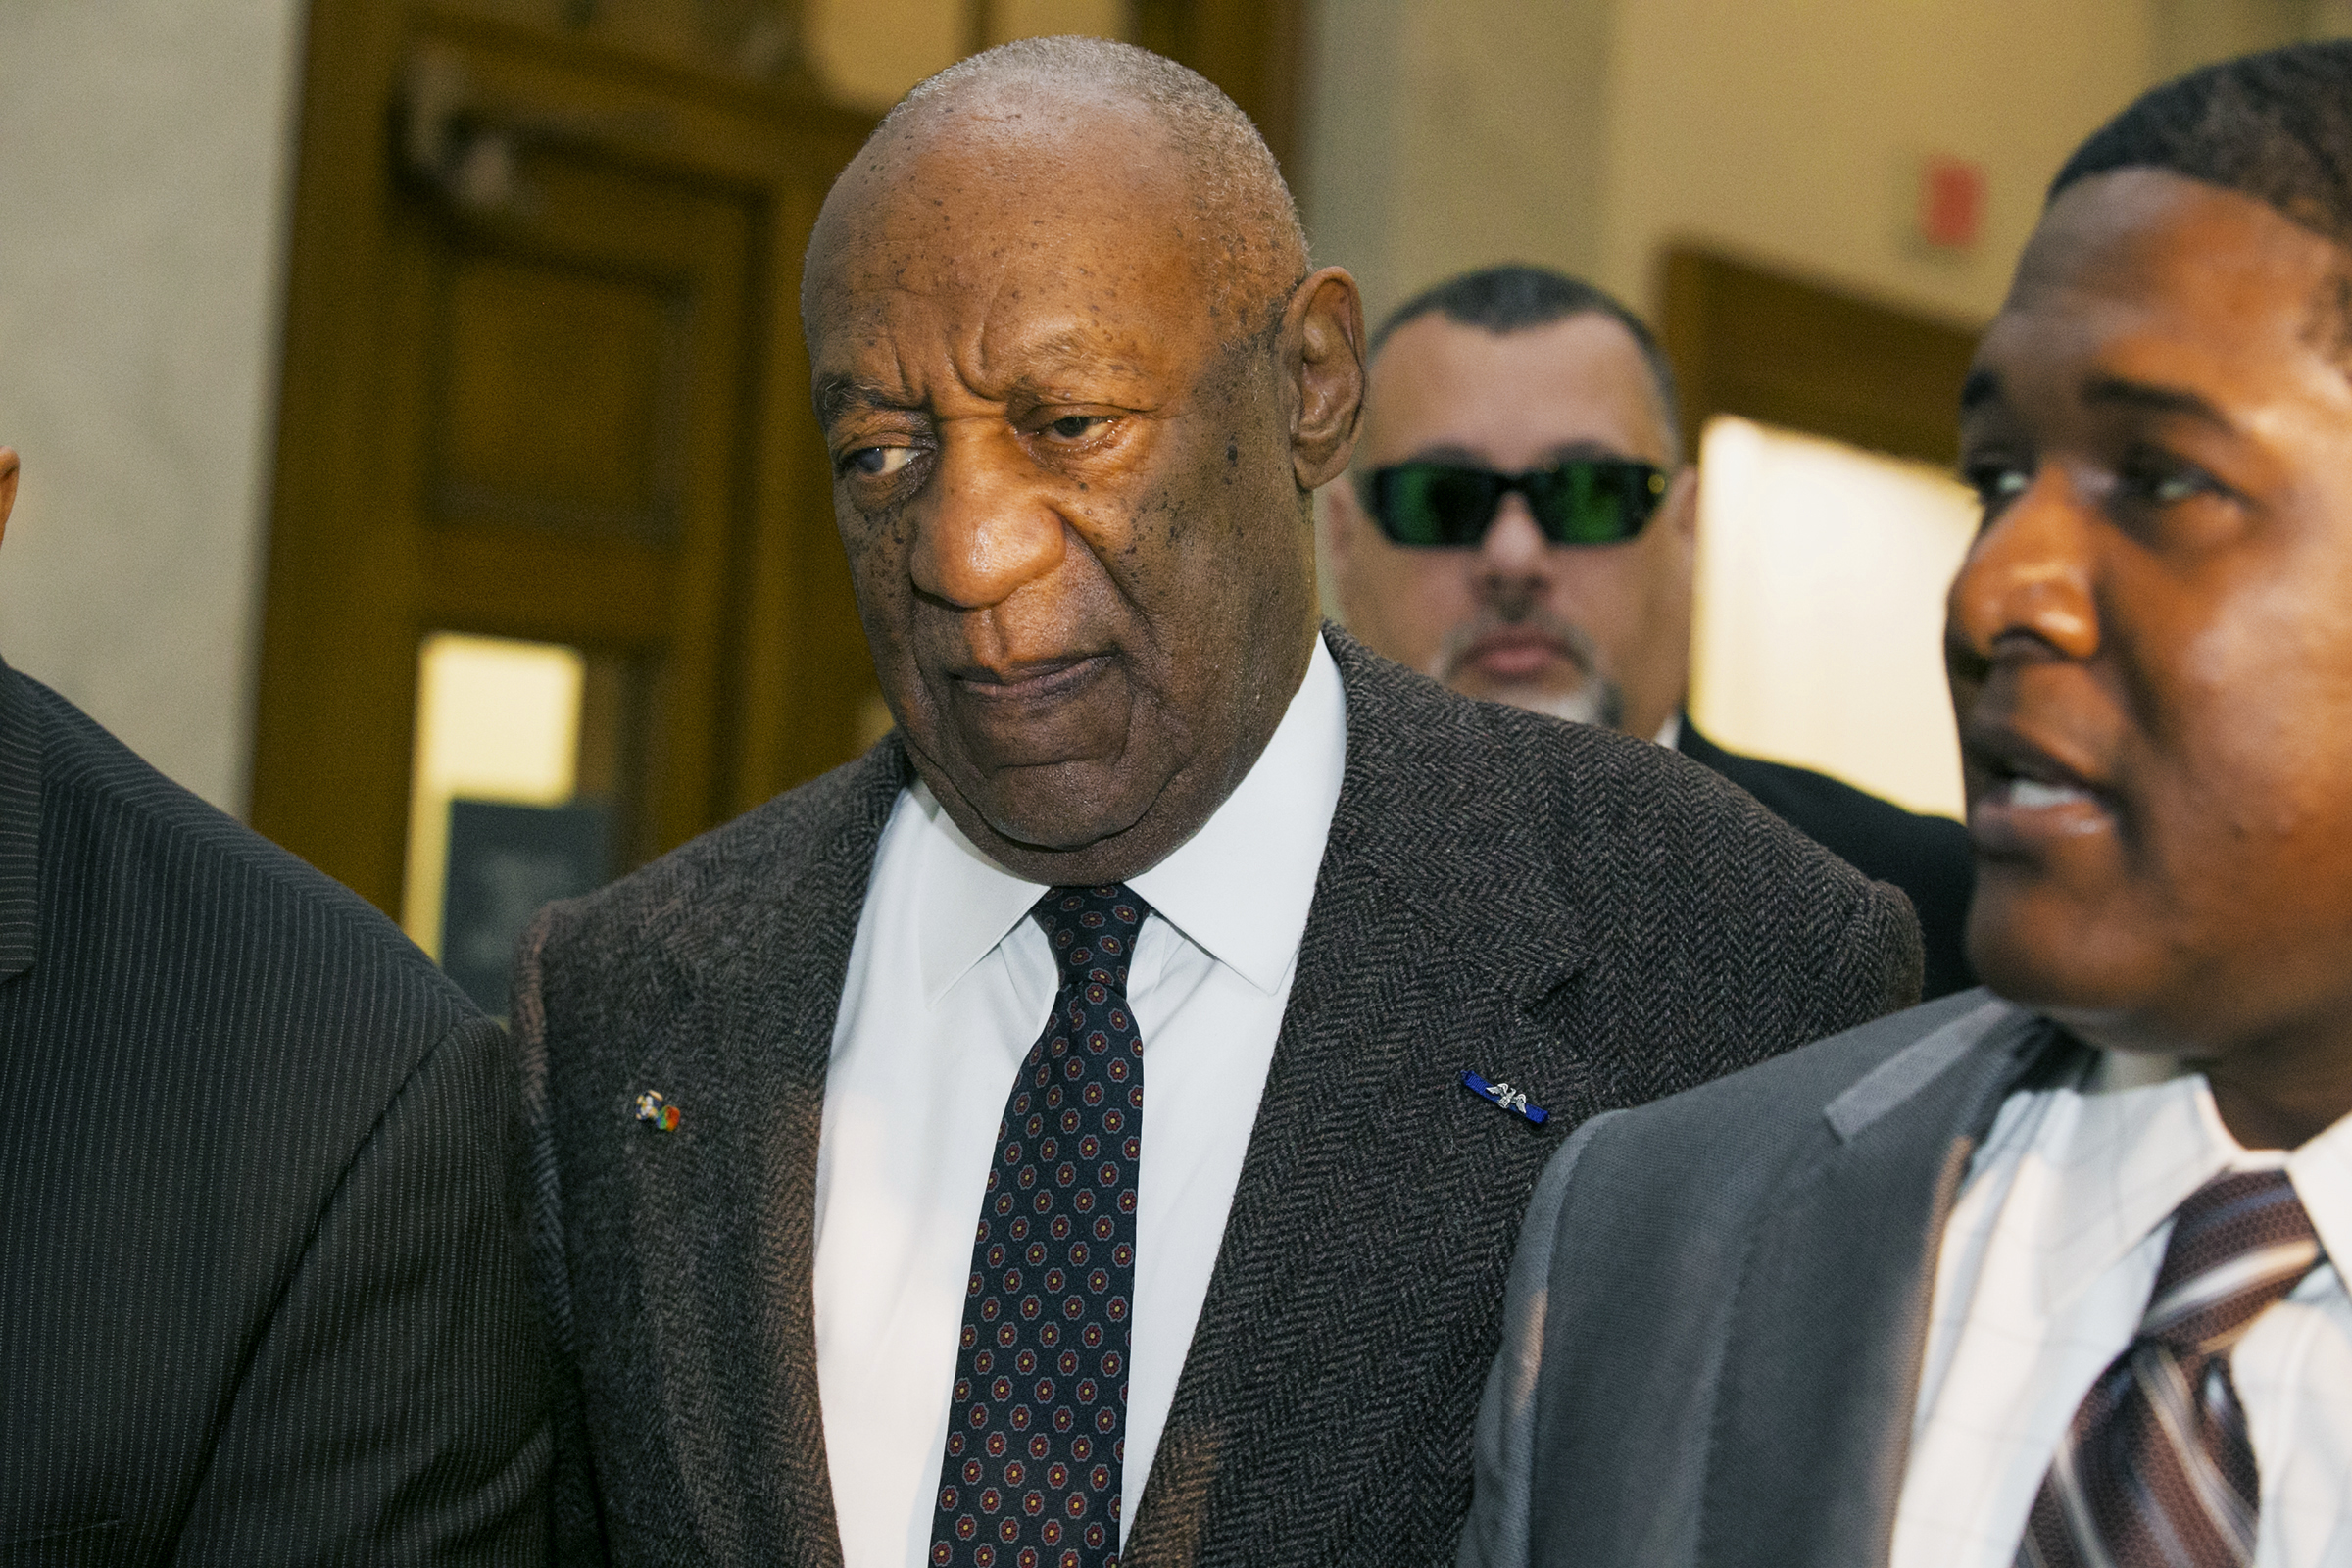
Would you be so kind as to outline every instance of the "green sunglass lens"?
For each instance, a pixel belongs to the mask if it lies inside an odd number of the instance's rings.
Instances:
[[[1663,477],[1642,466],[1611,463],[1569,464],[1542,477],[1531,476],[1528,487],[1532,506],[1544,532],[1555,544],[1597,545],[1625,542],[1639,535],[1666,486]]]
[[[1385,472],[1381,508],[1385,530],[1398,543],[1423,546],[1455,546],[1477,543],[1494,512],[1497,486],[1492,476],[1446,465],[1405,465]]]

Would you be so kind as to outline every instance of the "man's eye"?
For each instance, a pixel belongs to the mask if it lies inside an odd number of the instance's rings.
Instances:
[[[1077,440],[1091,433],[1102,424],[1107,422],[1107,416],[1066,416],[1051,422],[1046,428],[1054,436],[1067,440]]]
[[[914,454],[913,448],[873,446],[857,449],[848,455],[845,466],[867,476],[887,476],[900,470],[910,462]]]
[[[2024,493],[2031,485],[2031,474],[2025,469],[2006,463],[1986,462],[1970,465],[1964,471],[1964,480],[1976,493],[1982,506],[1989,513]]]
[[[2191,465],[2161,459],[2144,459],[2126,466],[2121,476],[2126,493],[2144,503],[2159,506],[2175,505],[2213,491],[2216,487],[2211,477]]]

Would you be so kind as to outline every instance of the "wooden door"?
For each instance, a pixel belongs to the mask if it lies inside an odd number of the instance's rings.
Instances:
[[[315,0],[309,32],[252,789],[254,825],[391,911],[402,903],[420,649],[437,632],[483,634],[563,644],[586,657],[579,787],[612,810],[613,870],[625,869],[857,754],[880,708],[830,510],[829,469],[811,414],[797,310],[801,256],[823,194],[872,126],[874,111],[833,104],[800,57],[801,5],[782,0]],[[1139,0],[1130,31],[1201,66],[1287,142],[1296,1]],[[973,41],[990,36],[987,0],[936,0],[971,8]]]

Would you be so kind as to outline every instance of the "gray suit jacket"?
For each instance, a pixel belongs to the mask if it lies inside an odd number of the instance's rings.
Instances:
[[[1292,993],[1214,1273],[1123,1560],[1132,1565],[1438,1561],[1450,1549],[1469,1499],[1469,1432],[1519,1215],[1544,1159],[1585,1116],[1666,1094],[1886,1010],[1918,986],[1919,941],[1908,908],[1697,765],[1644,743],[1460,699],[1333,632],[1326,633],[1347,687],[1348,760]],[[858,761],[776,800],[606,891],[546,912],[525,940],[514,997],[537,1156],[536,1244],[564,1367],[556,1526],[564,1561],[833,1564],[841,1561],[818,1407],[811,1262],[813,1178],[836,1006],[880,832],[910,768],[895,737]],[[1519,1086],[1554,1115],[1541,1130],[1462,1088],[1465,1067]],[[660,1134],[634,1119],[633,1098],[650,1087],[682,1109],[678,1130]]]
[[[2079,1051],[2045,1021],[1977,989],[1883,1019],[1663,1102],[1588,1121],[1548,1166],[1533,1197],[1506,1297],[1504,1337],[1477,1421],[1477,1495],[1458,1558],[1464,1568],[1708,1564],[1710,1568],[1855,1568],[1887,1560],[1942,1232],[1973,1153],[2011,1091],[2081,1064]]]

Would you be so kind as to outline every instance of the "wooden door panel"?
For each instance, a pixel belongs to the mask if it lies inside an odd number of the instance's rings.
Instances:
[[[527,521],[566,533],[623,532],[664,541],[675,535],[681,478],[679,415],[692,304],[669,279],[614,276],[554,260],[476,253],[452,257],[433,342],[441,360],[431,512],[443,523]]]

